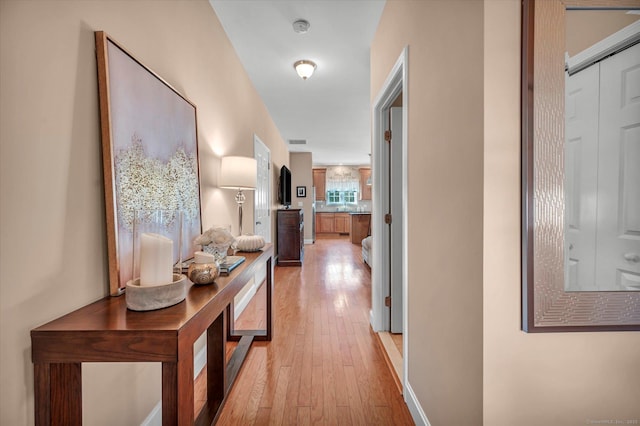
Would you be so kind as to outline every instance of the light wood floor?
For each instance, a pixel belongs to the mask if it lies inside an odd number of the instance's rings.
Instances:
[[[334,239],[318,239],[314,245],[305,245],[304,267],[276,267],[274,281],[274,336],[272,341],[254,343],[219,419],[220,425],[313,424],[336,425],[414,425],[407,408],[395,384],[369,324],[370,296],[370,271],[361,261],[360,246],[351,244],[347,238]],[[256,328],[264,318],[263,294],[258,293],[236,324],[236,328]],[[196,412],[201,404],[206,390],[196,382]]]

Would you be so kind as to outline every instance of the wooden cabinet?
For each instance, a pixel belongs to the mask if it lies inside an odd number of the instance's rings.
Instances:
[[[335,213],[334,224],[334,232],[344,234],[350,234],[350,213]]]
[[[332,233],[349,234],[351,229],[350,214],[346,213],[320,212],[316,214],[316,233]]]
[[[316,189],[316,200],[324,201],[326,197],[325,192],[326,194],[326,168],[315,168],[311,171],[313,171],[313,184]]]
[[[360,200],[371,200],[372,196],[371,173],[371,168],[359,168],[360,178]],[[366,183],[369,182],[369,184]]]
[[[277,264],[283,266],[301,266],[304,254],[304,218],[302,209],[281,209],[277,211],[277,229],[278,257]]]
[[[334,227],[335,213],[316,213],[316,233],[331,233],[335,232]]]
[[[351,214],[351,242],[354,244],[361,244],[362,240],[370,234],[370,228],[371,214],[360,213],[356,214]]]

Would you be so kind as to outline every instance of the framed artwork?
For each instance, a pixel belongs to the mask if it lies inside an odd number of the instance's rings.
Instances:
[[[192,241],[202,232],[196,116],[196,106],[102,31],[96,31],[95,36],[97,59],[104,183],[109,269],[109,292],[113,296],[122,294],[127,282],[133,278],[133,221],[136,210],[158,210],[181,211],[183,218],[181,241],[182,259],[190,259],[198,248]]]
[[[306,197],[306,186],[298,186],[296,187],[297,191],[297,196],[298,198],[302,198]]]

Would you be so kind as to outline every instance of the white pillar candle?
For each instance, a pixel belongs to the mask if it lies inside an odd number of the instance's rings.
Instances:
[[[194,262],[198,264],[210,263],[214,263],[215,259],[213,255],[205,252],[200,251],[196,251],[194,255]]]
[[[167,284],[173,282],[173,240],[158,234],[148,233],[142,233],[140,241],[140,286],[147,286]]]

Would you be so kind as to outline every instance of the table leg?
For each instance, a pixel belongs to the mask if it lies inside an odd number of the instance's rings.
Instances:
[[[178,345],[178,384],[177,388],[178,394],[178,425],[194,425],[194,358],[193,341],[190,342],[185,339],[180,339]]]
[[[82,386],[81,363],[55,363],[51,364],[45,363],[34,363],[34,381],[35,425],[82,425]]]
[[[51,390],[50,383],[50,364],[46,363],[34,363],[34,397],[35,419],[35,426],[46,426],[50,425],[51,415],[50,394]]]
[[[227,322],[230,320],[227,317],[228,310],[224,310],[211,325],[207,330],[207,393],[209,413],[215,415],[225,397],[227,387],[226,362]]]
[[[178,367],[176,362],[162,362],[162,422],[163,426],[177,425],[178,421]]]
[[[273,300],[273,279],[272,258],[270,257],[266,263],[266,305],[266,335],[264,340],[268,341],[272,341],[272,332]]]

